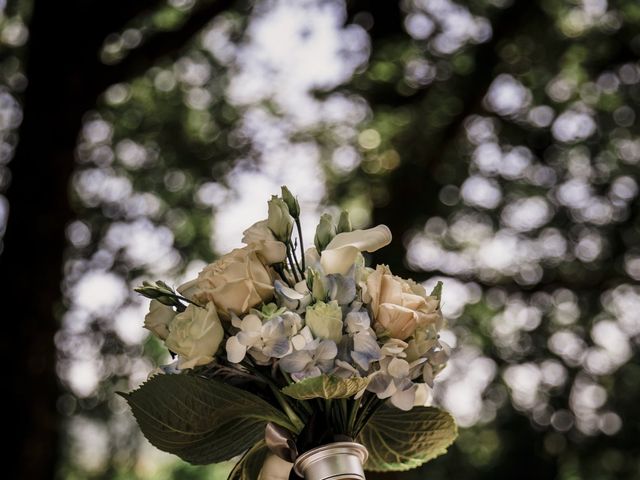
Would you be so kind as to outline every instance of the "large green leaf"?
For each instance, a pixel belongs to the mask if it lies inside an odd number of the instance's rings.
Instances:
[[[265,460],[270,451],[263,440],[253,446],[241,459],[236,465],[226,480],[257,480]]]
[[[316,398],[330,399],[345,398],[351,397],[367,386],[368,382],[367,378],[354,377],[345,379],[335,376],[323,374],[317,377],[307,378],[297,383],[292,384],[283,388],[282,391],[286,395],[299,400],[306,400]]]
[[[129,403],[143,433],[152,444],[161,450],[172,453],[193,464],[206,464],[224,461],[240,454],[250,448],[264,437],[264,427],[269,421],[289,429],[293,428],[285,415],[264,400],[248,392],[218,381],[187,374],[174,375],[156,375],[132,393],[122,395]]]
[[[391,407],[384,406],[376,413],[364,428],[358,439],[369,451],[369,458],[365,466],[365,470],[382,472],[387,471],[404,471],[417,467],[446,452],[457,436],[457,426],[449,413],[432,407],[416,407],[409,411],[404,411]]]

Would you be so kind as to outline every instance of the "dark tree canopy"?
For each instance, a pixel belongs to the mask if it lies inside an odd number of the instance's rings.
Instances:
[[[370,259],[431,286],[439,279],[445,281],[444,310],[450,324],[444,339],[455,345],[454,355],[436,388],[436,401],[454,413],[461,427],[460,438],[448,454],[401,478],[528,479],[637,479],[638,474],[640,289],[640,209],[638,193],[640,73],[640,7],[635,0],[406,0],[402,1],[328,0],[167,0],[55,2],[14,0],[0,3],[0,277],[6,303],[13,306],[2,345],[9,374],[9,411],[21,424],[8,478],[128,479],[163,478],[225,478],[229,465],[195,468],[159,454],[144,442],[124,404],[113,393],[137,385],[169,355],[141,329],[146,303],[129,292],[142,279],[168,278],[176,283],[239,242],[242,229],[266,215],[265,202],[285,182],[300,196],[310,237],[320,208],[350,208],[356,226],[388,224],[395,241]]]

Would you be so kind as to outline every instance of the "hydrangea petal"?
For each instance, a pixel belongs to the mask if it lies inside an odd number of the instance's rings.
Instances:
[[[409,376],[409,364],[405,360],[397,358],[393,358],[388,365],[387,370],[390,375],[395,378],[405,378]]]
[[[318,360],[333,360],[336,356],[338,351],[337,346],[335,342],[331,340],[325,340],[320,343],[317,349],[314,356]]]
[[[390,400],[393,405],[397,408],[404,411],[409,411],[413,407],[415,403],[416,393],[416,386],[410,382],[404,386],[403,384],[404,389],[399,389],[391,396]]]
[[[426,407],[432,405],[433,397],[431,388],[427,384],[421,383],[416,385],[415,398],[414,402],[414,406],[421,406]]]
[[[289,373],[300,372],[304,370],[308,364],[312,362],[313,360],[310,354],[306,351],[298,351],[290,354],[284,357],[280,361],[280,366],[285,372]]]
[[[240,363],[244,358],[246,354],[247,349],[245,345],[241,344],[238,340],[236,336],[231,336],[233,337],[229,337],[226,343],[227,358],[229,362],[234,363]]]

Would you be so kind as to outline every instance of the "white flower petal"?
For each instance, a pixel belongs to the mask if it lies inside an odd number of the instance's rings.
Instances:
[[[290,354],[280,359],[280,366],[284,371],[289,373],[300,372],[306,368],[308,364],[313,362],[311,355],[306,351],[298,351]]]
[[[346,275],[353,265],[360,250],[353,246],[344,246],[333,250],[326,249],[322,253],[320,263],[325,274],[333,274],[337,273]]]
[[[337,346],[335,342],[331,340],[323,340],[319,345],[315,353],[314,357],[319,361],[326,360],[333,360],[336,356],[338,351]]]
[[[233,326],[239,329],[241,329],[242,325],[242,320],[234,313],[232,313],[231,316],[231,322]]]
[[[354,247],[359,251],[373,252],[389,244],[392,238],[391,232],[386,225],[379,225],[373,228],[362,230],[355,230],[351,232],[346,232],[336,235],[327,246],[326,250],[336,249],[348,246]]]
[[[294,290],[303,295],[306,295],[310,293],[308,288],[307,285],[306,280],[302,280],[294,285]]]
[[[430,387],[424,383],[416,384],[415,398],[414,402],[414,406],[425,406],[423,407],[431,406],[433,399],[432,391]]]
[[[410,372],[409,366],[408,362],[402,359],[397,358],[393,358],[390,362],[387,368],[388,373],[393,377],[399,379],[408,377]]]
[[[311,378],[320,376],[324,372],[319,368],[314,366],[306,369],[301,372],[292,373],[292,378],[296,381],[300,381],[306,378]]]
[[[382,346],[382,354],[385,356],[404,356],[404,350],[408,347],[408,343],[398,339],[391,339]]]
[[[412,385],[407,388],[403,390],[398,390],[391,396],[390,400],[393,405],[397,408],[404,411],[409,411],[413,407],[415,403],[416,393],[416,385]]]
[[[285,328],[283,319],[280,317],[275,317],[268,321],[263,324],[261,331],[262,338],[266,341],[267,340],[276,337],[285,337]]]
[[[260,332],[254,332],[248,331],[250,332],[241,331],[236,335],[238,342],[245,346],[249,348],[257,344],[261,343],[261,336]]]
[[[237,363],[241,362],[244,358],[246,354],[246,346],[242,345],[238,340],[236,336],[231,336],[233,337],[229,337],[226,343],[227,358],[229,362],[233,363]]]
[[[292,337],[291,340],[293,347],[296,350],[301,350],[305,347],[306,343],[307,343],[305,337],[301,334],[299,334]]]
[[[305,340],[306,344],[310,344],[314,341],[313,335],[309,327],[305,325],[300,332],[300,334]]]
[[[256,314],[250,314],[245,316],[242,320],[241,325],[241,329],[246,332],[261,332],[262,328],[262,321]]]
[[[290,353],[292,349],[291,344],[286,336],[285,337],[277,338],[265,343],[265,345],[262,351],[267,356],[275,358],[281,358]]]
[[[258,351],[256,348],[252,348],[248,350],[248,354],[252,357],[257,364],[262,365],[269,365],[272,359],[272,358],[266,355],[259,350]]]
[[[370,380],[366,390],[377,394],[378,398],[387,398],[396,392],[396,388],[392,378],[388,375],[381,372],[377,372],[369,376]]]
[[[280,280],[276,280],[274,285],[276,293],[281,295],[288,300],[302,300],[305,295],[301,293],[294,289],[287,286]]]
[[[342,360],[336,359],[335,362],[335,368],[332,374],[341,378],[345,378],[360,377],[358,370],[350,364]]]
[[[366,311],[362,311],[358,312],[352,311],[347,314],[345,318],[346,329],[348,333],[354,334],[363,331],[368,331],[370,328],[370,317]]]
[[[357,363],[359,367],[366,371],[369,369],[370,363],[381,359],[381,351],[375,339],[371,336],[365,333],[355,335],[353,338],[354,344],[354,351],[351,352],[352,359]]]
[[[356,285],[354,279],[343,275],[332,275],[329,277],[332,281],[332,287],[329,296],[331,300],[336,300],[341,305],[348,305],[356,298]]]

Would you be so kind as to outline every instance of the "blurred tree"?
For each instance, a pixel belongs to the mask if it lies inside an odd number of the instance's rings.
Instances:
[[[1,284],[4,295],[19,307],[19,316],[11,324],[12,333],[3,336],[2,350],[7,362],[15,363],[10,391],[10,411],[18,420],[17,438],[11,445],[14,471],[7,474],[13,478],[53,478],[58,453],[57,440],[59,436],[56,405],[58,394],[55,370],[54,335],[59,326],[55,311],[60,312],[63,254],[66,244],[65,229],[72,216],[70,205],[69,184],[74,166],[74,152],[83,114],[95,105],[97,97],[108,85],[126,80],[146,70],[160,58],[176,53],[198,31],[217,14],[229,7],[230,1],[201,2],[196,11],[175,22],[178,27],[150,35],[140,47],[112,66],[99,56],[106,38],[121,30],[139,15],[164,2],[143,0],[136,2],[67,2],[60,4],[44,1],[33,2],[25,73],[29,83],[24,95],[22,127],[11,169],[11,181],[5,193],[10,209],[3,241],[3,254],[0,258]]]
[[[22,124],[6,196],[11,208],[0,260],[3,293],[22,310],[2,343],[7,364],[12,365],[11,407],[23,425],[15,449],[12,478],[51,478],[60,449],[60,478],[223,478],[226,466],[198,469],[152,455],[113,390],[132,388],[167,355],[139,329],[145,305],[126,291],[142,278],[161,277],[179,281],[228,245],[219,239],[240,231],[278,182],[297,182],[307,210],[322,202],[352,209],[356,226],[386,222],[394,233],[394,243],[372,259],[389,264],[395,273],[432,283],[434,274],[446,280],[444,307],[452,328],[445,339],[456,343],[455,353],[438,386],[436,400],[456,414],[462,435],[449,454],[402,478],[553,478],[562,479],[639,478],[637,397],[640,278],[638,171],[640,152],[636,118],[640,96],[639,38],[640,10],[634,0],[502,0],[308,1],[263,0],[230,6],[226,1],[145,1],[133,2],[34,2],[26,51],[12,51],[11,58],[28,58]],[[30,13],[9,5],[1,19],[0,49],[20,43],[19,21]],[[3,83],[20,97],[19,60],[1,61]],[[16,144],[6,130],[0,114],[0,141]],[[1,156],[0,185],[7,184],[6,159]]]
[[[363,154],[362,168],[334,188],[338,194],[353,195],[365,186],[373,195],[373,223],[387,223],[397,236],[391,251],[378,252],[375,261],[387,261],[398,275],[427,279],[436,272],[466,282],[460,310],[451,321],[459,345],[476,346],[472,366],[485,359],[494,382],[480,389],[483,404],[471,430],[464,431],[452,452],[411,477],[487,478],[539,478],[637,478],[638,462],[620,452],[636,452],[636,416],[614,406],[627,395],[614,386],[636,369],[638,324],[624,309],[638,301],[636,257],[638,232],[637,161],[635,145],[638,77],[637,8],[629,2],[474,2],[466,6],[449,2],[413,2],[361,8],[371,13],[372,58],[366,71],[354,78],[351,88],[366,97],[374,115],[358,140]],[[439,399],[455,411],[455,369],[444,382]],[[505,402],[504,385],[510,390],[512,406]],[[457,394],[473,395],[473,388],[457,390]],[[480,37],[490,21],[490,35]]]

